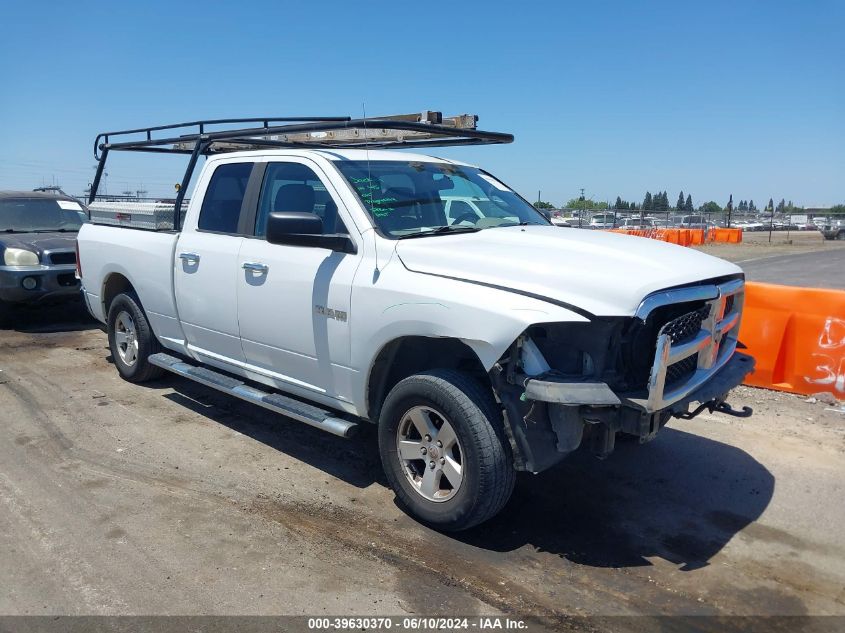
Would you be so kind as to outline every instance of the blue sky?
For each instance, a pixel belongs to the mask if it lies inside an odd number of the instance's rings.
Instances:
[[[443,150],[436,153],[483,165],[532,200],[540,189],[544,198],[558,204],[577,195],[581,186],[593,198],[642,200],[645,191],[667,190],[672,204],[681,188],[697,202],[753,199],[761,208],[770,196],[813,207],[845,201],[845,2],[826,0],[810,2],[456,2],[452,3],[348,2],[50,2],[2,0],[4,31],[0,44],[0,188],[30,188],[55,179],[68,191],[79,194],[93,175],[92,141],[98,131],[202,118],[278,115],[360,115],[362,101],[369,115],[436,109],[448,114],[478,113],[481,127],[514,133],[514,145]],[[109,192],[143,187],[157,194],[169,193],[181,174],[174,158],[118,156],[109,167]]]

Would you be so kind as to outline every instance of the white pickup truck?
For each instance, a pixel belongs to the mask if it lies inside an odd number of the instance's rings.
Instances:
[[[425,120],[426,112],[414,122],[391,118],[281,126],[180,136],[175,139],[111,142],[117,132],[103,138],[100,171],[109,151],[165,146],[192,155],[185,186],[198,156],[208,155],[183,216],[177,199],[176,230],[146,230],[86,223],[78,235],[79,271],[89,312],[106,325],[115,366],[124,379],[138,382],[160,377],[164,369],[338,435],[349,435],[361,422],[377,423],[380,454],[390,484],[409,514],[442,530],[466,529],[495,515],[510,498],[516,471],[543,472],[583,444],[603,458],[612,451],[617,433],[649,441],[671,417],[691,417],[705,408],[743,416],[725,403],[726,394],[753,369],[753,358],[736,351],[744,283],[739,267],[691,249],[637,237],[555,227],[501,180],[477,167],[453,160],[377,147],[508,141],[510,137]],[[472,201],[461,214],[455,201]]]

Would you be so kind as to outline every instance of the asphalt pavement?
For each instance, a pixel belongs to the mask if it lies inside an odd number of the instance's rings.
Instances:
[[[832,249],[805,253],[767,257],[737,262],[745,271],[747,280],[752,281],[806,287],[845,289],[845,249]]]

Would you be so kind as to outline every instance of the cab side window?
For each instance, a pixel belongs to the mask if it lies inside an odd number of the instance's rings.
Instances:
[[[270,213],[279,212],[299,212],[314,213],[322,218],[324,234],[348,233],[338,214],[337,206],[315,172],[303,164],[290,162],[268,163],[266,170],[260,196],[258,213],[256,217],[255,235],[261,237],[265,235],[267,219]]]
[[[237,234],[241,210],[250,175],[253,167],[253,163],[231,163],[218,166],[213,173],[201,207],[198,223],[198,229],[208,231],[231,234]]]

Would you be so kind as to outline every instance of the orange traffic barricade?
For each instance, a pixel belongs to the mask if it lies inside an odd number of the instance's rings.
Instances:
[[[756,360],[756,371],[747,377],[745,384],[807,395],[819,392],[828,392],[840,399],[845,399],[845,291],[794,287],[748,282],[746,286],[744,309],[738,340],[747,346],[749,352]]]

